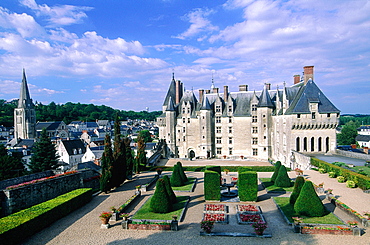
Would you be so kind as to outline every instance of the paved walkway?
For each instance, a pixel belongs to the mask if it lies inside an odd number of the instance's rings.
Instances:
[[[59,220],[52,225],[32,237],[24,243],[29,245],[40,244],[71,244],[75,245],[98,244],[201,244],[324,244],[370,244],[370,232],[365,233],[362,237],[326,235],[306,235],[293,233],[292,228],[286,224],[270,197],[265,190],[260,189],[257,205],[261,207],[269,226],[266,232],[272,234],[272,238],[240,237],[204,237],[199,235],[204,203],[203,190],[203,172],[187,172],[188,177],[198,177],[198,185],[193,193],[175,193],[179,195],[191,195],[191,200],[184,221],[180,223],[179,231],[145,231],[123,230],[119,221],[109,223],[113,226],[109,229],[101,229],[98,216],[103,211],[108,211],[111,206],[119,206],[132,196],[136,185],[146,183],[154,176],[154,172],[141,174],[133,180],[126,183],[109,194],[101,194],[93,198],[91,202],[64,218]],[[339,199],[354,209],[360,212],[366,207],[370,208],[369,194],[365,194],[356,189],[349,189],[327,177],[327,175],[321,175],[314,171],[305,171],[305,175],[315,183],[324,182],[325,188],[333,188],[334,195],[340,195]],[[224,231],[247,232],[248,227],[240,225],[220,225],[215,226],[214,231]],[[154,192],[150,190],[143,195],[137,208]],[[270,173],[259,173],[259,177],[269,177]],[[135,207],[129,212],[133,213],[137,210]],[[169,171],[162,174],[170,174]],[[293,177],[295,173],[289,173]]]

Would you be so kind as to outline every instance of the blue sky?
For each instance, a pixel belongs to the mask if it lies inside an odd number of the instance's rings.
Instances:
[[[41,0],[0,0],[0,99],[11,100],[19,97],[22,68],[25,68],[32,99],[44,104],[73,102],[103,104],[117,109],[141,111],[148,107],[150,111],[160,110],[174,71],[175,78],[181,80],[187,90],[209,89],[213,75],[215,86],[223,90],[223,85],[228,85],[230,91],[237,91],[240,84],[249,84],[249,90],[261,90],[264,83],[271,83],[273,89],[283,86],[284,80],[289,87],[293,82],[293,75],[302,74],[303,66],[315,65],[315,82],[333,103],[344,113],[370,114],[370,1],[317,1],[291,0],[278,1],[228,0],[93,0],[67,0],[63,1]]]

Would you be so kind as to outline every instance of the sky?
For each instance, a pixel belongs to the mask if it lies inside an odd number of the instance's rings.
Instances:
[[[223,86],[228,84],[230,92],[236,92],[240,84],[247,84],[250,90],[261,91],[264,83],[271,83],[271,89],[282,88],[284,83],[288,86],[292,86],[294,74],[302,75],[304,66],[314,66],[314,81],[324,93],[343,114],[370,114],[370,1],[362,0],[315,0],[311,1],[301,0],[201,0],[78,0],[0,0],[0,98],[8,101],[19,98],[20,84],[22,80],[22,69],[25,69],[32,101],[47,104],[53,102],[63,104],[67,102],[110,106],[115,109],[140,111],[146,109],[150,111],[161,110],[163,102],[174,73],[175,79],[183,82],[186,90],[193,90],[198,96],[198,89],[210,89],[212,80],[222,93]]]

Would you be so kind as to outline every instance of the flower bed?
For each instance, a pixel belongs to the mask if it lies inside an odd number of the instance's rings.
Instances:
[[[227,208],[225,204],[205,204],[204,207],[204,212],[211,213],[227,213]]]
[[[138,192],[136,193],[127,200],[124,204],[119,207],[120,213],[124,213],[127,208],[137,199],[141,196],[141,192]]]
[[[237,215],[237,219],[239,224],[250,224],[255,223],[260,221],[261,222],[265,222],[265,221],[262,214],[250,214],[238,213]]]
[[[141,223],[129,223],[128,225],[128,229],[145,230],[171,230],[171,226],[170,223],[162,223],[164,224],[156,223],[149,224]]]
[[[249,213],[262,213],[262,212],[259,206],[255,205],[237,205],[237,212],[240,213],[238,212]]]
[[[6,190],[10,190],[21,187],[28,185],[30,185],[41,182],[52,179],[63,176],[77,173],[79,172],[75,171],[71,171],[63,174],[59,174],[43,178],[33,180],[26,182],[21,183],[19,184],[6,187]]]
[[[334,203],[334,205],[355,218],[360,222],[362,222],[367,219],[367,218],[363,216],[359,213],[348,206],[334,197],[335,196],[328,196],[328,198],[333,205]]]
[[[228,223],[228,215],[227,215],[224,213],[205,213],[204,212],[202,221],[213,221],[217,223]]]
[[[301,233],[304,234],[323,234],[342,235],[352,235],[353,233],[352,229],[339,226],[334,227],[320,226],[302,226],[301,229]]]

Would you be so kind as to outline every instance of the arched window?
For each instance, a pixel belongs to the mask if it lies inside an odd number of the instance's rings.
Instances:
[[[307,137],[304,137],[303,142],[303,151],[307,151]]]
[[[312,137],[311,140],[311,152],[315,151],[314,150],[314,137]]]
[[[320,136],[318,139],[318,151],[321,152],[322,150],[322,139]]]
[[[299,152],[300,150],[300,139],[298,136],[296,139],[296,151]]]
[[[326,140],[325,145],[326,143],[326,147],[325,152],[328,152],[330,148],[329,147],[329,137],[327,137]]]

